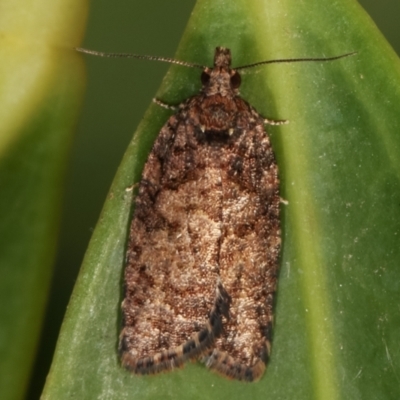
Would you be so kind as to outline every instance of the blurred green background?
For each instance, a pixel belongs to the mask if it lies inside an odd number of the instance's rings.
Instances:
[[[110,185],[123,154],[139,122],[157,89],[168,66],[164,64],[133,60],[115,59],[104,59],[86,56],[88,81],[87,92],[70,159],[70,167],[66,183],[64,209],[54,276],[40,345],[28,395],[28,399],[38,399],[51,361],[59,330],[84,253]],[[92,1],[84,47],[109,52],[130,52],[173,57],[195,1],[191,0],[166,2],[162,0],[111,2],[104,0]],[[361,0],[362,4],[399,55],[400,53],[400,38],[398,24],[400,13],[400,0]],[[319,56],[307,54],[303,56]]]

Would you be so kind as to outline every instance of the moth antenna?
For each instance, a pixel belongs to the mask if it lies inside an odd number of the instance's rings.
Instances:
[[[314,61],[318,62],[331,61],[350,56],[357,54],[357,52],[352,52],[344,54],[337,56],[332,57],[312,58],[308,58],[286,59],[280,59],[270,60],[258,62],[251,64],[238,67],[235,68],[235,70],[240,70],[255,67],[260,65],[276,63],[282,63],[303,62]]]
[[[130,58],[147,60],[164,62],[193,68],[197,68],[204,69],[205,67],[199,64],[187,62],[165,57],[152,56],[146,55],[142,55],[127,53],[107,53],[88,49],[76,47],[75,50],[81,53],[102,57],[107,58]]]

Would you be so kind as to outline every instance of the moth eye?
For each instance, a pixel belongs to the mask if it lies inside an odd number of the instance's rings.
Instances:
[[[210,80],[210,76],[207,72],[203,71],[201,75],[201,81],[203,85],[204,85],[208,84]]]
[[[235,89],[239,87],[241,83],[241,77],[239,73],[235,72],[234,73],[230,78],[231,86],[234,90]]]

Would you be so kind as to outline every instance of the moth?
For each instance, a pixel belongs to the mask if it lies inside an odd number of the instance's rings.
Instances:
[[[161,129],[145,165],[136,198],[127,249],[127,259],[124,278],[123,320],[119,343],[121,362],[124,367],[136,374],[152,374],[182,366],[187,360],[200,359],[209,368],[227,377],[244,381],[257,381],[263,374],[271,352],[274,298],[276,291],[281,240],[278,166],[264,125],[285,123],[264,118],[239,95],[240,70],[258,65],[278,62],[323,61],[339,59],[354,53],[328,58],[271,60],[231,69],[231,51],[223,47],[216,47],[213,68],[171,59],[123,54],[108,54],[82,49],[78,51],[109,57],[128,57],[154,59],[202,69],[200,93],[184,101]]]

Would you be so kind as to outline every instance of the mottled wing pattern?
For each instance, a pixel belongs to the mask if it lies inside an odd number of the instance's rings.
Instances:
[[[173,115],[162,129],[144,169],[131,228],[127,265],[125,272],[125,298],[123,302],[123,328],[120,339],[120,349],[123,366],[136,373],[152,373],[178,366],[188,359],[196,357],[211,346],[215,338],[221,331],[221,314],[226,300],[218,285],[219,279],[219,250],[221,234],[222,198],[222,188],[217,165],[210,165],[208,147],[199,146],[194,135],[194,126],[181,123],[181,119]]]
[[[216,339],[213,352],[206,361],[208,366],[227,376],[237,379],[251,381],[259,379],[262,375],[269,357],[273,312],[274,295],[276,288],[278,261],[280,246],[279,193],[279,183],[276,163],[269,139],[264,130],[262,119],[253,111],[254,121],[249,125],[245,135],[241,135],[227,151],[225,156],[220,157],[226,162],[221,166],[223,199],[222,236],[219,258],[220,272],[220,279],[224,288],[231,298],[228,320],[224,322],[221,336]]]
[[[123,327],[120,337],[120,350],[122,363],[127,369],[140,374],[154,373],[180,366],[188,359],[201,358],[208,367],[228,377],[253,382],[261,377],[269,356],[280,239],[279,212],[279,183],[276,164],[269,140],[263,126],[263,120],[255,110],[237,95],[241,77],[230,67],[230,50],[217,47],[213,69],[205,69],[202,76],[203,88],[200,94],[187,100],[161,130],[144,168],[131,227],[125,274],[125,298],[123,302]]]

